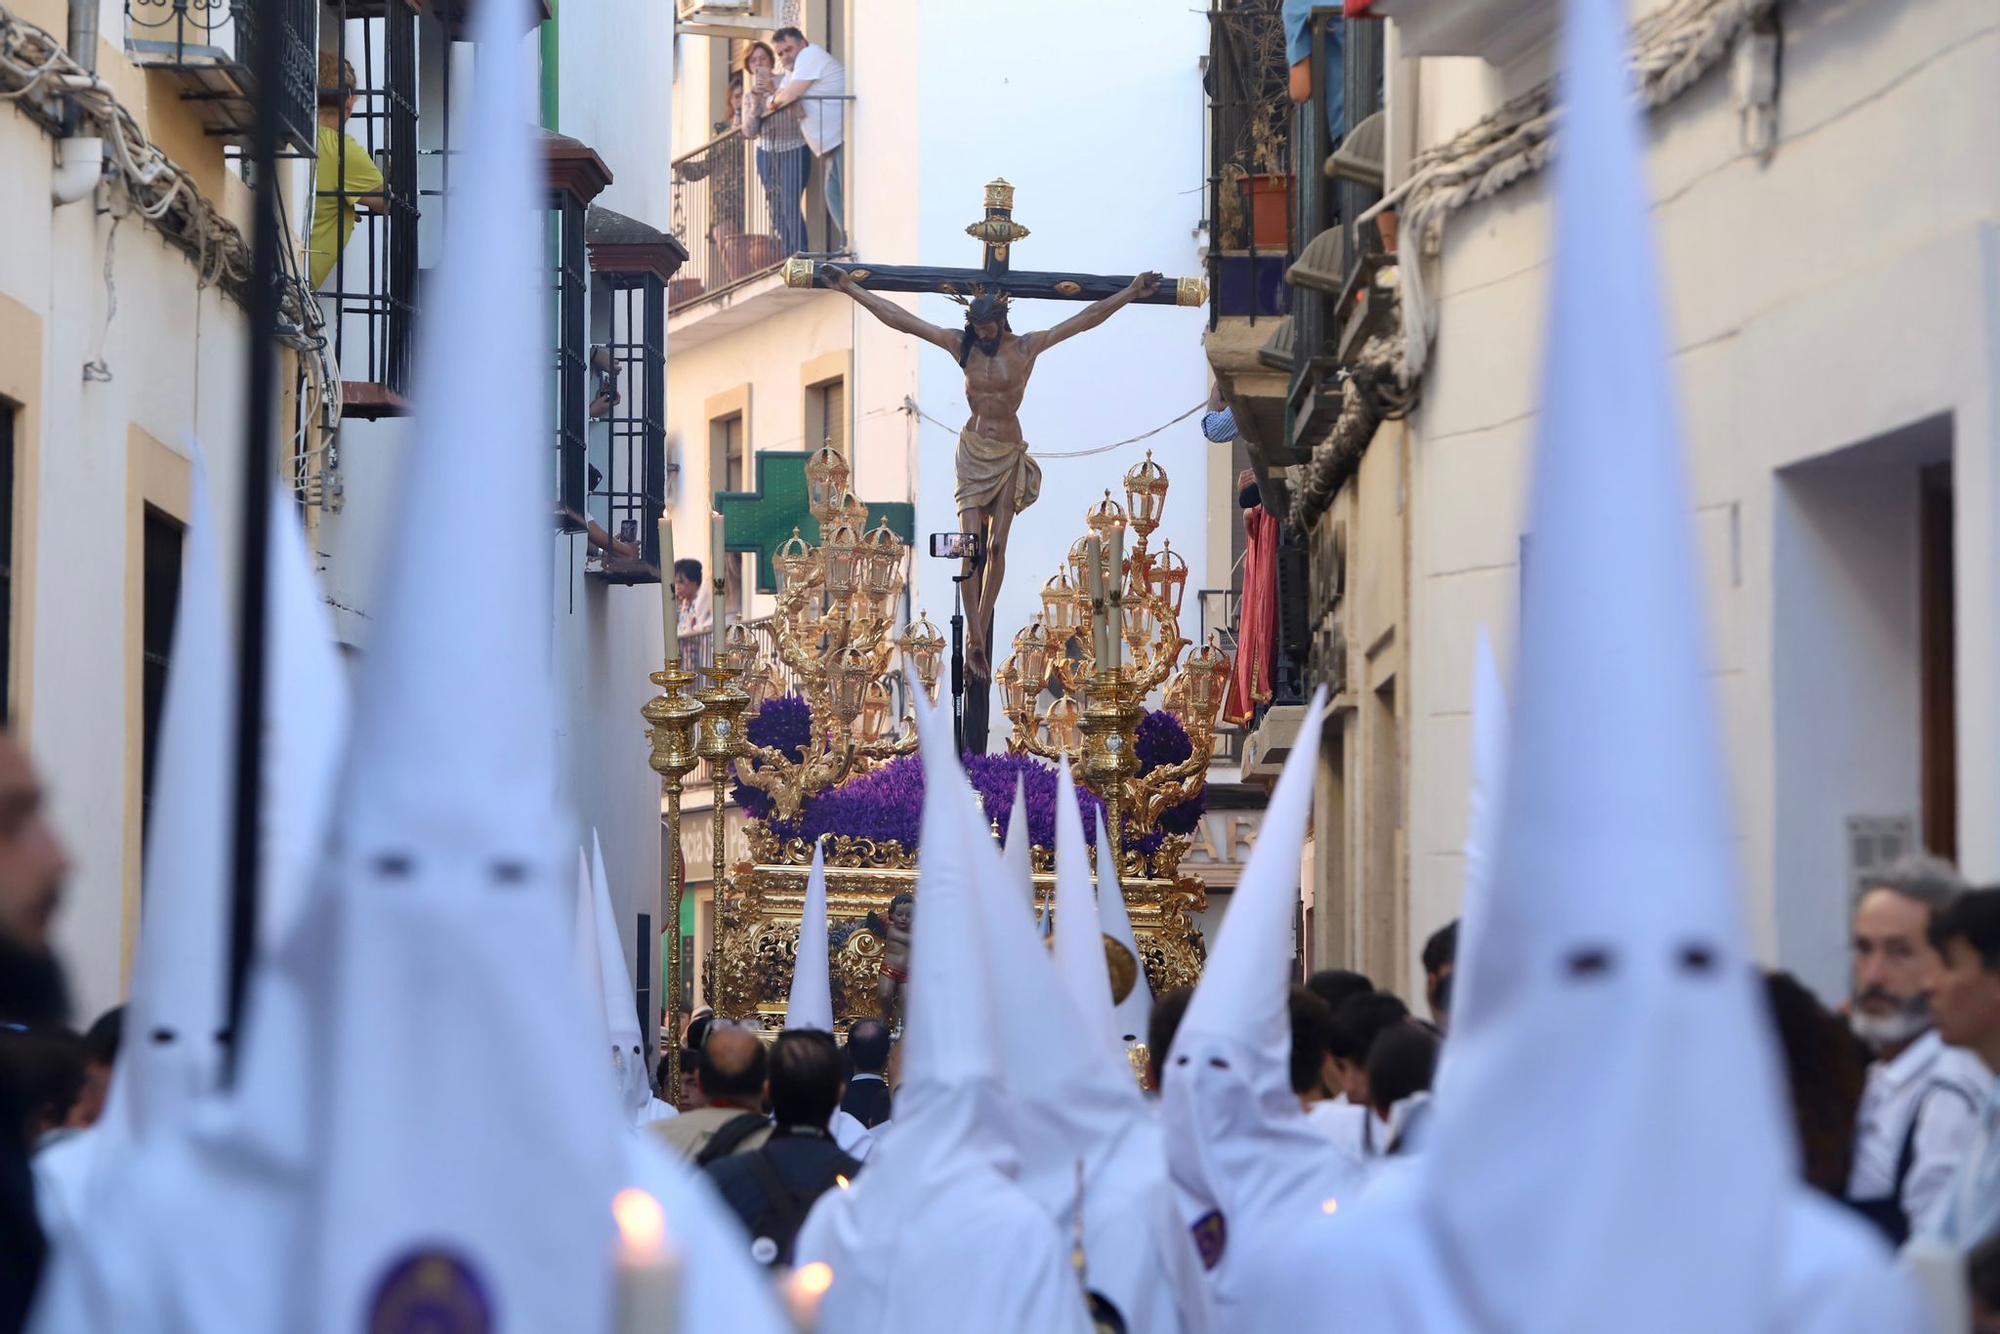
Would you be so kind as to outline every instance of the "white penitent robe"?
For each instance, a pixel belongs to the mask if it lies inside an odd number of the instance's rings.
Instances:
[[[914,1334],[918,1331],[951,1331],[955,1334],[1083,1334],[1089,1327],[1075,1276],[1045,1215],[1000,1174],[985,1166],[969,1166],[947,1185],[916,1195],[896,1219],[875,1218],[862,1197],[869,1178],[865,1172],[850,1191],[829,1191],[818,1200],[799,1236],[795,1253],[800,1264],[826,1261],[836,1276],[819,1315],[822,1334]],[[857,1265],[850,1262],[873,1250],[881,1260]],[[885,1157],[896,1152],[893,1134],[882,1144]]]
[[[874,1148],[874,1134],[853,1115],[837,1108],[830,1119],[828,1129],[838,1147],[857,1161],[865,1162]]]
[[[1598,1334],[1537,1324],[1533,1313],[1488,1310],[1473,1287],[1464,1283],[1427,1215],[1425,1165],[1420,1159],[1400,1171],[1381,1173],[1352,1213],[1336,1222],[1328,1266],[1316,1273],[1274,1277],[1287,1303],[1304,1303],[1337,1292],[1343,1327],[1375,1334],[1443,1334],[1467,1330],[1485,1334]],[[1919,1293],[1901,1274],[1881,1264],[1879,1244],[1858,1219],[1802,1185],[1794,1187],[1782,1211],[1778,1269],[1769,1311],[1742,1311],[1743,1321],[1729,1328],[1769,1334],[1850,1334],[1858,1330],[1923,1334],[1931,1328]],[[1715,1202],[1719,1217],[1731,1207],[1724,1198]],[[1703,1276],[1690,1271],[1687,1284],[1699,1286]]]

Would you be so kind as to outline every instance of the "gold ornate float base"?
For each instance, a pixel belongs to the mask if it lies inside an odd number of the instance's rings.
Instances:
[[[768,1031],[783,1027],[809,870],[804,862],[761,861],[739,864],[723,895],[718,968],[719,1011],[725,1018],[757,1020]],[[836,1025],[843,1030],[857,1018],[884,1018],[878,988],[882,940],[865,925],[870,914],[886,921],[891,901],[901,893],[917,894],[917,873],[902,848],[841,840],[830,850],[827,878],[831,977]],[[1206,892],[1199,880],[1175,874],[1180,847],[1156,859],[1167,873],[1125,879],[1124,897],[1153,994],[1194,983],[1201,972],[1204,950],[1192,917],[1206,907]],[[752,836],[759,858],[787,853],[802,845],[779,849],[771,838]],[[1048,898],[1054,875],[1044,868],[1035,874],[1037,902]]]

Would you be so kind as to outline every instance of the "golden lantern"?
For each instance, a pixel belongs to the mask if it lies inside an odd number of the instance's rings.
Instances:
[[[804,541],[799,528],[795,527],[792,535],[774,553],[773,562],[782,588],[788,591],[810,580],[814,566],[811,546]]]
[[[1087,533],[1073,542],[1067,557],[1067,563],[1074,576],[1071,582],[1087,599],[1090,578],[1088,572],[1090,559],[1088,549],[1091,535]]]
[[[1048,746],[1059,754],[1079,754],[1081,738],[1081,709],[1074,695],[1065,695],[1051,701],[1044,714],[1043,721]]]
[[[824,589],[816,582],[804,584],[792,596],[795,604],[789,609],[797,624],[806,632],[814,632],[824,613]]]
[[[755,671],[744,677],[744,685],[751,698],[751,711],[759,711],[765,703],[785,693],[784,684],[775,665],[767,661]]]
[[[836,517],[837,521],[849,524],[859,534],[866,531],[869,511],[865,504],[850,490],[841,492],[838,504]]]
[[[1177,619],[1182,609],[1189,570],[1185,559],[1172,550],[1170,541],[1164,541],[1159,553],[1150,557],[1146,563],[1144,582],[1145,590],[1155,603],[1170,610],[1172,616]]]
[[[1113,547],[1113,534],[1125,530],[1127,523],[1125,511],[1107,489],[1102,500],[1089,509],[1086,516],[1087,525],[1103,546],[1107,563]],[[1078,548],[1072,548],[1072,562],[1078,559]]]
[[[1229,659],[1210,643],[1191,653],[1181,669],[1183,689],[1182,693],[1187,715],[1183,721],[1205,730],[1211,730],[1225,693],[1225,680],[1230,667]]]
[[[864,741],[872,742],[880,740],[886,733],[892,702],[892,698],[888,687],[879,679],[870,676],[866,682],[863,694],[859,726],[860,735]]]
[[[1153,460],[1152,451],[1148,450],[1144,460],[1127,471],[1124,482],[1131,527],[1143,543],[1158,526],[1168,487],[1168,479],[1164,469]]]
[[[722,644],[716,654],[718,665],[737,672],[747,671],[759,659],[758,647],[755,635],[748,626],[739,621],[728,625]]]
[[[878,599],[894,596],[900,590],[904,546],[883,521],[867,533],[862,546],[862,586],[868,596]]]
[[[829,446],[822,446],[806,464],[809,512],[823,525],[833,521],[837,515],[842,496],[848,485],[851,469],[843,456]]]
[[[941,658],[946,642],[936,627],[925,614],[906,628],[897,643],[905,664],[913,668],[930,698],[935,700]]]
[[[1021,682],[1025,692],[1031,697],[1038,696],[1046,683],[1049,669],[1050,647],[1047,635],[1042,623],[1037,619],[1017,634],[1014,643]]]
[[[867,683],[872,673],[872,664],[866,654],[851,646],[842,650],[837,656],[831,670],[834,703],[836,711],[842,720],[850,723],[861,713]]]
[[[1075,599],[1076,587],[1068,578],[1066,570],[1061,569],[1046,582],[1040,595],[1043,609],[1043,619],[1051,652],[1060,652],[1069,639],[1077,633],[1081,619],[1081,612]]]
[[[1001,692],[1004,712],[1009,716],[1017,716],[1023,711],[1026,695],[1019,666],[1015,658],[1009,657],[994,675],[994,684],[998,686]]]
[[[846,522],[839,522],[826,537],[822,545],[829,612],[833,611],[836,603],[845,601],[853,592],[857,584],[860,540],[856,530]]]

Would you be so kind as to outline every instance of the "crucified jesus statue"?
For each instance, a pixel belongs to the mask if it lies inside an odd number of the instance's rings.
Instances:
[[[1123,290],[1095,302],[1048,329],[1016,335],[1008,325],[1008,295],[1003,291],[981,294],[968,303],[965,326],[960,331],[933,325],[828,266],[830,282],[887,326],[928,341],[953,355],[963,370],[970,417],[960,434],[956,455],[956,497],[961,530],[981,536],[984,556],[967,564],[968,667],[981,681],[991,681],[989,633],[1005,569],[1007,543],[1013,517],[1037,500],[1041,482],[1040,468],[1029,456],[1017,414],[1038,356],[1054,345],[1104,323],[1118,308],[1153,297],[1161,282],[1159,273],[1140,273]]]

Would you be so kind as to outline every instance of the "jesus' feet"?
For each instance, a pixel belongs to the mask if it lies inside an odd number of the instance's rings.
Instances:
[[[991,672],[986,645],[976,633],[970,636],[966,654],[967,667],[972,676],[983,682],[991,682]]]

